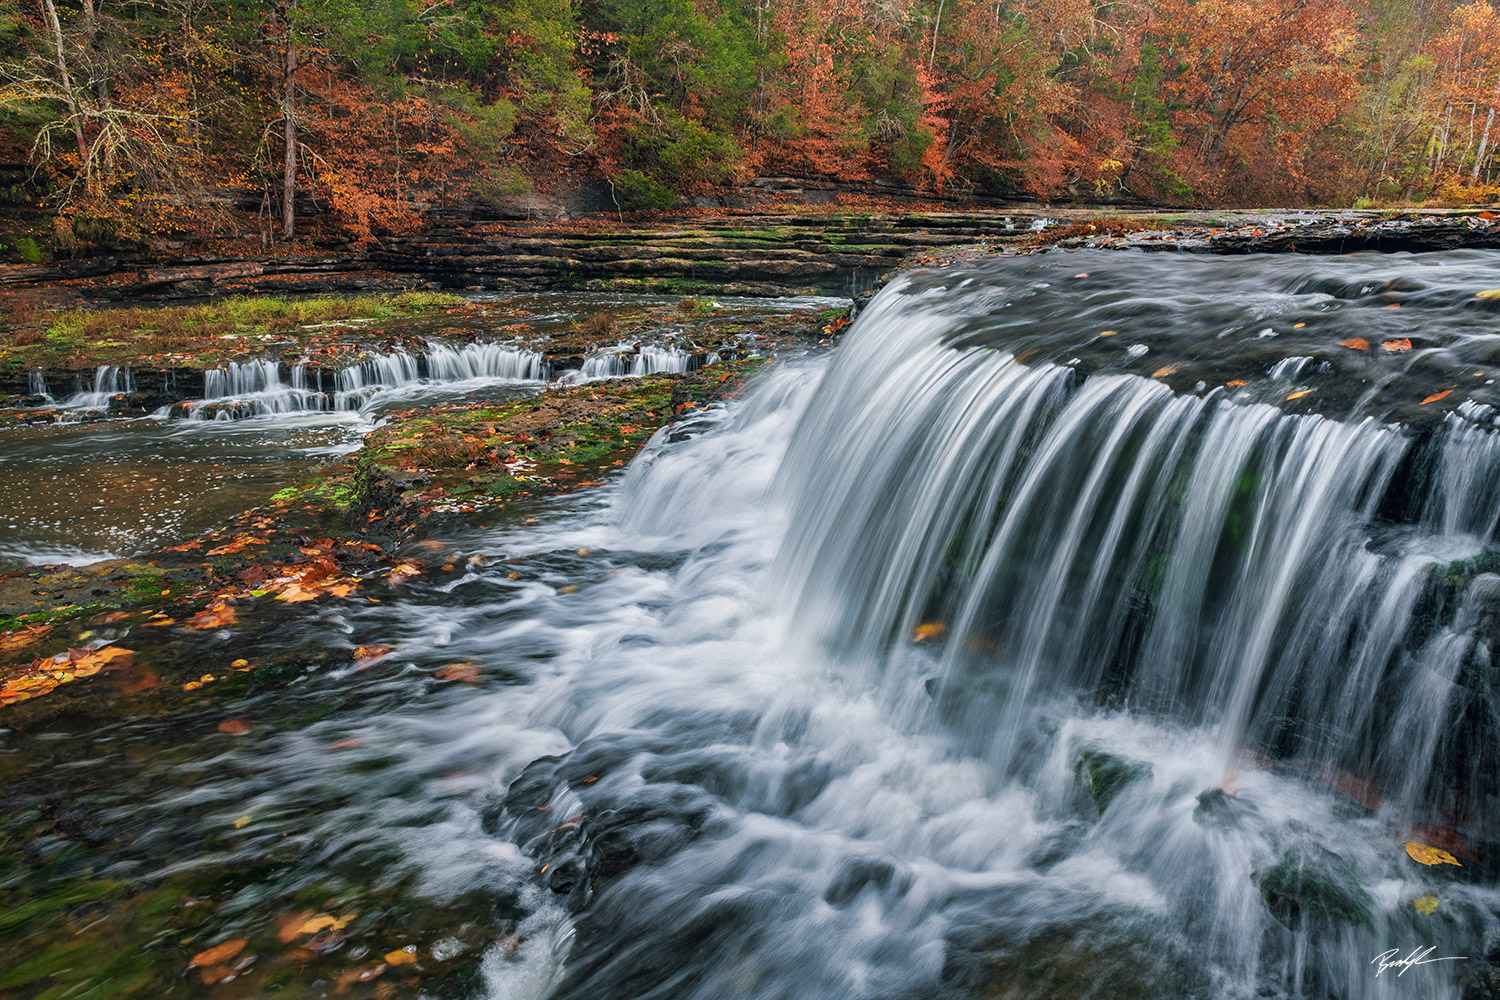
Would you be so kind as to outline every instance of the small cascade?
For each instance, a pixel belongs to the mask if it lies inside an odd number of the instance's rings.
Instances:
[[[51,403],[53,399],[49,391],[44,374],[40,369],[32,369],[28,374],[28,395],[43,397],[46,402]]]
[[[423,385],[455,383],[478,380],[537,380],[543,377],[544,361],[538,352],[498,344],[471,344],[460,348],[430,343],[424,355],[401,352],[375,355],[335,373],[333,389],[325,389],[322,369],[313,369],[311,383],[306,365],[291,366],[283,382],[281,365],[271,359],[229,364],[205,373],[205,397],[166,408],[162,415],[184,416],[192,420],[229,420],[297,412],[360,411],[377,394]]]
[[[635,377],[660,373],[690,371],[699,366],[693,362],[702,356],[671,346],[641,346],[626,343],[589,353],[580,369],[565,374],[560,381],[578,383],[608,378]]]
[[[453,382],[477,379],[541,380],[545,378],[545,364],[541,354],[534,351],[499,344],[477,343],[458,348],[448,345],[432,344],[424,356],[427,378],[435,382]]]
[[[67,407],[80,410],[107,410],[112,396],[134,392],[135,387],[132,369],[113,366],[100,366],[96,369],[90,388],[85,388],[79,376],[76,391],[65,403]]]

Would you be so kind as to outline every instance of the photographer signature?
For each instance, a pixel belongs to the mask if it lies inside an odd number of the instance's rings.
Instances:
[[[1446,961],[1463,961],[1466,957],[1426,957],[1436,950],[1435,946],[1422,949],[1414,949],[1404,958],[1397,957],[1400,953],[1400,948],[1393,948],[1376,956],[1369,964],[1379,964],[1375,975],[1378,976],[1391,969],[1399,969],[1396,976],[1400,976],[1410,969],[1418,966]]]

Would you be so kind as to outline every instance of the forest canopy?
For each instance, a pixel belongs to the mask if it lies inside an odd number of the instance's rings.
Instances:
[[[254,213],[268,239],[292,236],[295,201],[308,198],[354,240],[411,229],[434,209],[514,197],[561,177],[590,178],[624,211],[658,210],[760,176],[819,178],[962,196],[1141,201],[1162,204],[1327,204],[1487,197],[1495,192],[1495,109],[1500,100],[1500,24],[1491,4],[1416,0],[865,0],[282,0],[0,0],[0,109],[5,160],[28,167],[4,197],[44,206],[66,239],[213,231]]]

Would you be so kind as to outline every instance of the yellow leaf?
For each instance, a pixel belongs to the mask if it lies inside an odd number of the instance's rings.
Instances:
[[[1105,337],[1117,335],[1117,331],[1113,330],[1100,331],[1099,336],[1101,337]]]
[[[1484,299],[1500,299],[1500,289],[1488,289],[1477,292],[1475,298]]]
[[[245,814],[233,820],[233,825],[235,829],[241,829],[246,826],[251,822],[251,818],[249,814]]]
[[[1433,894],[1429,892],[1417,897],[1413,902],[1414,909],[1419,913],[1425,916],[1431,915],[1439,907],[1439,899]]]
[[[1415,861],[1426,866],[1435,866],[1441,864],[1451,864],[1459,867],[1463,867],[1452,854],[1439,848],[1418,842],[1408,842],[1404,845],[1407,853]]]

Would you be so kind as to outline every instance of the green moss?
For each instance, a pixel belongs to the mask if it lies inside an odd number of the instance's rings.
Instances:
[[[1307,916],[1321,917],[1356,926],[1368,923],[1373,900],[1357,880],[1353,872],[1342,859],[1328,851],[1320,849],[1312,852],[1288,852],[1270,867],[1252,876],[1272,914],[1287,927],[1296,929]]]
[[[1087,750],[1080,754],[1075,764],[1075,774],[1086,786],[1097,812],[1102,815],[1114,798],[1128,785],[1150,774],[1150,768],[1144,765],[1135,764],[1101,751]]]

